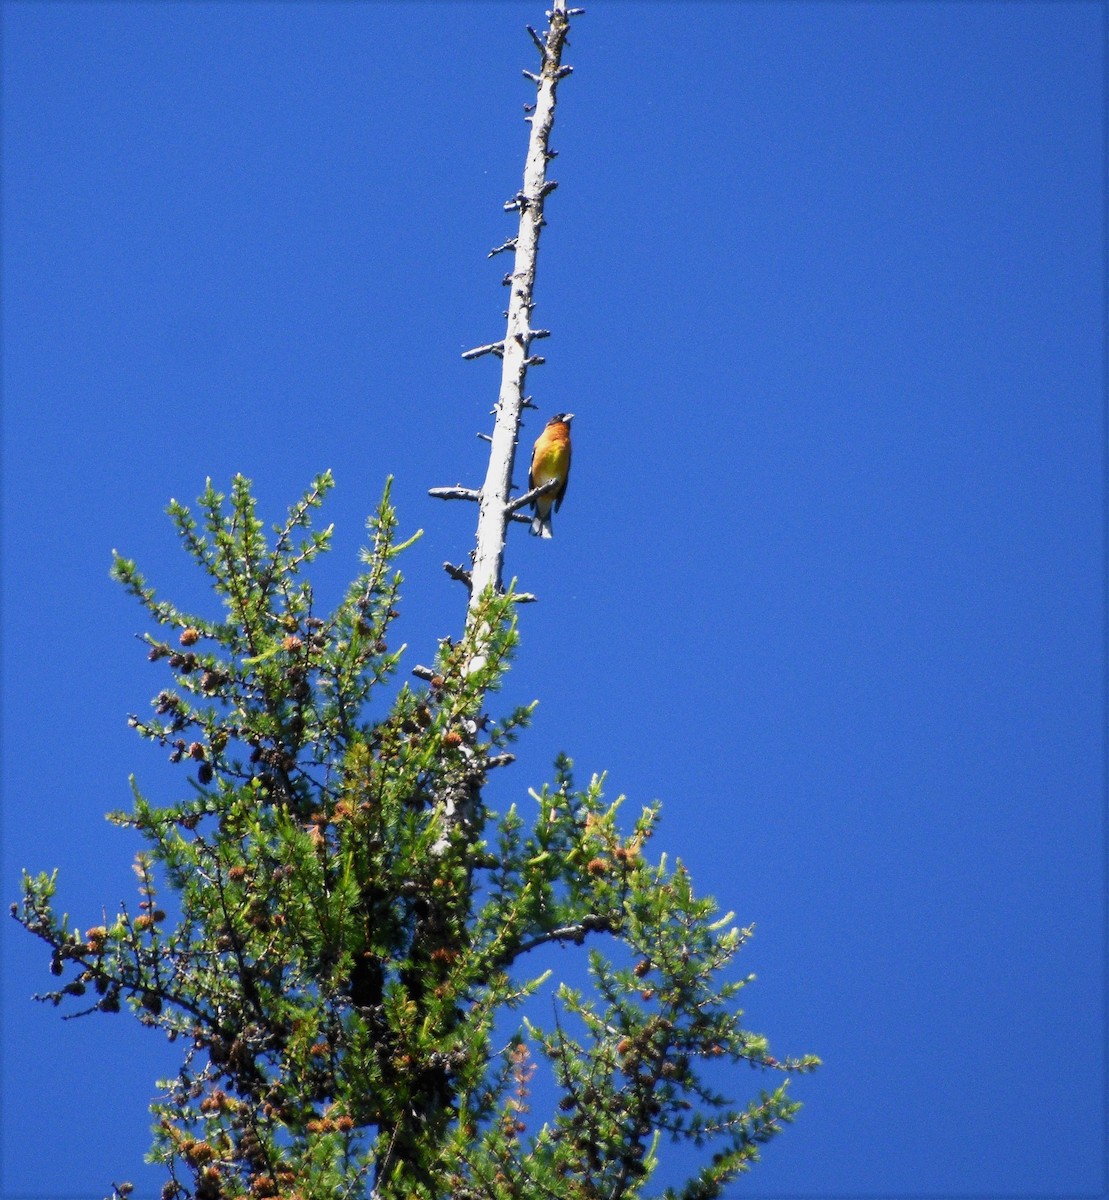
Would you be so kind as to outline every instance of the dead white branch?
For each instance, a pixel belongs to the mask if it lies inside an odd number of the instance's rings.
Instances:
[[[486,477],[479,491],[461,487],[432,489],[431,494],[440,498],[477,500],[479,508],[475,549],[470,570],[445,562],[446,573],[468,585],[470,594],[466,625],[478,648],[465,666],[467,672],[477,671],[484,661],[483,645],[490,630],[476,627],[481,618],[479,604],[488,589],[500,593],[508,524],[528,519],[515,511],[539,495],[558,486],[555,480],[512,501],[511,496],[516,447],[524,408],[535,408],[524,392],[528,367],[540,365],[544,358],[531,353],[531,342],[549,336],[549,330],[531,328],[539,239],[544,223],[545,199],[558,185],[546,177],[547,163],[554,157],[548,145],[554,121],[557,84],[569,71],[560,62],[569,28],[566,0],[555,0],[548,16],[549,25],[543,37],[528,29],[542,56],[539,73],[524,72],[537,85],[536,102],[526,119],[530,128],[522,187],[504,208],[519,213],[519,232],[492,251],[491,255],[513,251],[513,269],[504,278],[510,288],[505,337],[467,350],[462,358],[470,360],[492,355],[501,359],[501,375]],[[492,763],[475,762],[438,796],[442,834],[430,851],[436,855],[444,853],[457,829],[472,830],[485,770]],[[460,749],[472,755],[478,725],[471,721]],[[525,593],[514,596],[518,603],[534,602],[535,596]]]
[[[562,485],[562,481],[558,479],[552,479],[539,486],[534,488],[510,501],[507,507],[510,514],[515,513],[520,509],[530,504],[541,495],[554,492]]]
[[[476,490],[459,485],[452,487],[440,487],[429,489],[429,496],[442,499],[459,499],[477,501],[480,497],[480,493]]]
[[[544,200],[557,185],[546,177],[558,82],[567,73],[560,61],[570,24],[564,0],[555,0],[544,36],[528,29],[542,56],[539,74],[531,76],[537,84],[536,104],[529,119],[530,134],[522,188],[505,207],[519,211],[519,229],[514,241],[514,266],[507,278],[511,287],[505,338],[498,344],[502,359],[501,380],[487,473],[481,492],[472,579],[471,610],[487,586],[500,590],[508,522],[516,507],[509,499],[528,368],[543,361],[529,352],[532,340],[549,332],[533,330],[530,326],[540,233],[544,223]]]

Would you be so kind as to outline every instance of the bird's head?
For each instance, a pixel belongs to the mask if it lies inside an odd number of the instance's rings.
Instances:
[[[569,425],[575,415],[571,413],[559,413],[552,416],[548,424],[562,423]]]

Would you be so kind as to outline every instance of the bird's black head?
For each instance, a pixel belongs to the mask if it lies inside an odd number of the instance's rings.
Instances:
[[[570,413],[556,413],[547,424],[562,423],[568,424],[573,420],[574,414]]]

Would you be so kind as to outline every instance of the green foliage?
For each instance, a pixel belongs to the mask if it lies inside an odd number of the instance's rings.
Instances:
[[[571,1197],[635,1197],[643,1194],[667,1137],[717,1148],[707,1166],[670,1200],[716,1197],[796,1109],[781,1086],[740,1108],[708,1085],[722,1062],[792,1073],[814,1067],[816,1059],[775,1060],[762,1038],[741,1029],[727,969],[747,935],[694,893],[685,868],[646,856],[659,810],[646,808],[623,835],[598,778],[576,790],[568,758],[558,759],[555,782],[498,817],[481,803],[488,771],[511,760],[505,750],[530,717],[526,708],[497,721],[484,709],[517,644],[514,595],[481,597],[459,643],[444,640],[421,688],[401,685],[384,705],[377,689],[395,673],[403,647],[389,648],[399,591],[397,523],[387,490],[372,520],[364,567],[332,614],[319,614],[305,570],[329,545],[331,530],[313,531],[310,520],[333,483],[325,473],[267,538],[247,481],[237,476],[227,498],[208,485],[194,513],[176,502],[168,509],[184,547],[208,576],[224,607],[219,620],[184,612],[157,596],[131,561],[116,555],[112,573],[153,618],[148,657],[173,674],[134,729],[189,772],[189,794],[174,804],[155,806],[133,785],[133,807],[110,818],[140,834],[137,909],[81,932],[54,911],[55,876],[26,874],[17,919],[51,947],[51,971],[69,981],[40,998],[86,1011],[130,1011],[183,1046],[181,1071],[154,1106],[152,1160],[167,1168],[166,1200],[280,1196],[292,1200]],[[588,943],[592,993],[556,987],[554,1025],[541,1029],[519,1013],[519,1034],[499,1045],[504,1018],[547,985],[529,969],[529,954],[543,945]],[[530,1134],[526,1118],[539,1062],[551,1072],[563,1098]]]

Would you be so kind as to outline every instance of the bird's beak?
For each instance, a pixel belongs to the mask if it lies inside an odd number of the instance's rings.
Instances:
[[[568,413],[564,415],[563,419],[566,424],[569,424],[574,418],[574,414]]]

